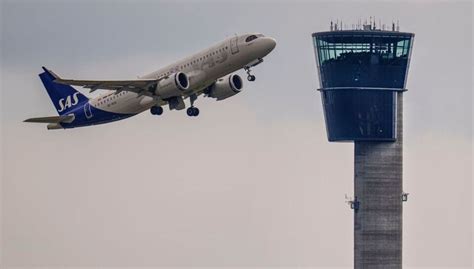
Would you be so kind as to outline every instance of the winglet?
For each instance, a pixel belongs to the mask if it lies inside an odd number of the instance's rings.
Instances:
[[[54,80],[61,80],[61,78],[56,74],[52,71],[43,66],[42,67],[43,70],[54,78]]]

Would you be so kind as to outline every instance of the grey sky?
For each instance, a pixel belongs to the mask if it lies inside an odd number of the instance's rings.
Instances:
[[[387,23],[399,18],[402,31],[414,32],[416,36],[405,97],[404,190],[411,193],[409,202],[404,205],[404,264],[413,267],[471,267],[472,250],[472,4],[468,2],[359,3],[185,2],[2,1],[1,6],[1,130],[2,163],[1,206],[2,217],[1,260],[7,266],[302,266],[352,266],[353,213],[344,202],[344,194],[351,195],[353,186],[353,145],[349,143],[328,143],[326,138],[311,38],[312,32],[329,30],[329,20],[342,19],[347,25],[372,15]],[[98,79],[130,78],[150,72],[234,34],[245,32],[261,32],[277,39],[277,47],[254,72],[258,81],[245,84],[241,94],[222,102],[200,98],[197,102],[202,114],[190,120],[183,112],[167,111],[159,118],[146,113],[123,121],[102,126],[64,131],[46,131],[45,126],[21,123],[27,117],[55,115],[54,109],[37,76],[43,65],[66,77]]]

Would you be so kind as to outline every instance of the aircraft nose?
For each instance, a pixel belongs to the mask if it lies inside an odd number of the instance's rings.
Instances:
[[[266,37],[266,41],[268,49],[271,51],[276,47],[276,40],[274,38],[270,37]]]

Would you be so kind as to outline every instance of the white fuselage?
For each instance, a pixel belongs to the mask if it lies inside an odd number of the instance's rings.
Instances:
[[[171,75],[178,72],[183,72],[189,77],[189,88],[184,93],[182,98],[185,98],[192,94],[198,94],[218,79],[224,76],[243,68],[250,63],[265,56],[275,47],[275,43],[274,39],[258,34],[259,38],[251,41],[244,41],[248,34],[229,38],[195,54],[169,65],[155,72],[139,77],[142,79],[160,79]],[[118,93],[110,92],[99,96],[89,101],[90,105],[98,109],[113,113],[124,114],[136,114],[149,109],[153,106],[161,106],[167,104],[164,101],[156,98],[127,91],[123,91]]]

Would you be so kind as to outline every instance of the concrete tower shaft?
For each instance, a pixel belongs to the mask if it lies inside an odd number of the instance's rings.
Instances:
[[[397,134],[397,140],[393,142],[377,142],[355,141],[354,176],[354,193],[357,200],[359,209],[354,213],[354,260],[355,268],[402,268],[402,216],[403,209],[402,205],[403,185],[402,177],[403,169],[403,93],[398,93],[396,130]]]

